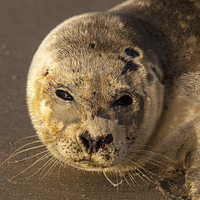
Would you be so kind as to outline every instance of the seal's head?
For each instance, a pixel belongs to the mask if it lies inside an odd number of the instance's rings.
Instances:
[[[118,172],[137,168],[142,153],[146,146],[154,131],[161,113],[164,90],[162,82],[162,71],[151,41],[145,35],[146,30],[135,19],[126,21],[127,18],[113,13],[94,13],[75,17],[66,21],[54,29],[43,41],[35,55],[30,68],[28,79],[27,93],[28,105],[33,124],[41,141],[46,145],[49,150],[55,157],[68,164],[78,168],[93,171],[100,171],[103,169],[106,171]]]

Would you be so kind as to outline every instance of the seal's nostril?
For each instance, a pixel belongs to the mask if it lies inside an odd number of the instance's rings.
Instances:
[[[79,137],[81,142],[83,146],[87,152],[88,153],[90,153],[92,149],[92,140],[91,140],[89,135],[87,134],[81,134]]]
[[[112,134],[108,134],[107,136],[101,136],[97,141],[94,147],[94,151],[97,152],[101,147],[102,150],[105,149],[106,146],[110,144],[113,140],[113,138]]]
[[[90,147],[90,143],[88,139],[81,137],[82,141],[82,143],[86,148],[87,149],[91,148]]]

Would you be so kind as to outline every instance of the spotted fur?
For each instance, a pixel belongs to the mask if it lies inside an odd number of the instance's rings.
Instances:
[[[35,55],[31,65],[28,77],[27,96],[29,111],[34,126],[40,139],[54,156],[63,162],[78,168],[91,171],[99,171],[123,174],[131,170],[149,169],[158,167],[158,162],[167,169],[185,169],[186,175],[186,186],[191,197],[197,199],[200,195],[199,175],[193,176],[200,168],[199,150],[200,130],[199,126],[200,112],[200,73],[199,38],[200,4],[194,0],[177,1],[169,0],[130,0],[106,12],[90,13],[68,19],[51,31],[41,44]]]

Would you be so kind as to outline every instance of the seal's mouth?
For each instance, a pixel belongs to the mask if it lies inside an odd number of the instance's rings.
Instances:
[[[86,160],[82,160],[78,162],[83,166],[88,168],[89,167],[98,168],[102,168],[103,169],[102,165],[101,165],[98,163]]]
[[[105,166],[96,162],[89,160],[82,160],[78,162],[80,163],[78,164],[81,164],[82,168],[87,169],[91,169],[89,170],[93,169],[95,171],[104,171],[102,170],[107,169],[111,167],[111,168],[115,166],[113,163],[113,165]]]

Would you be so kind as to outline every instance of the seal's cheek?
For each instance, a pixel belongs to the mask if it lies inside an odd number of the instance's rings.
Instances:
[[[61,121],[67,126],[70,124],[77,123],[81,120],[80,118],[80,114],[78,109],[77,106],[73,105],[74,106],[68,105],[60,105],[55,103],[52,108],[51,117],[51,118],[55,120],[55,118],[58,123]]]

